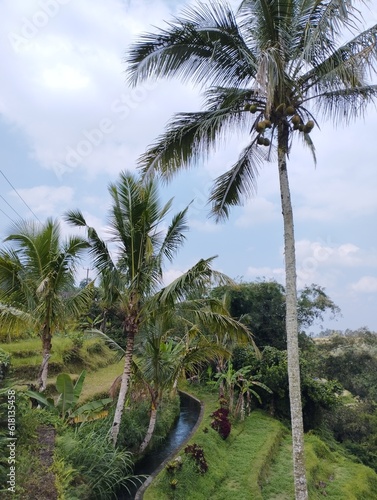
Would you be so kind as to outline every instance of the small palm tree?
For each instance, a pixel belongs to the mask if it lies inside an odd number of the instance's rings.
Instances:
[[[111,432],[112,439],[115,446],[117,440],[131,373],[135,338],[143,325],[159,311],[166,313],[170,309],[174,308],[177,301],[181,300],[194,289],[205,289],[212,277],[221,275],[211,269],[212,258],[200,261],[168,286],[161,290],[163,282],[163,264],[165,259],[171,261],[185,239],[187,208],[175,215],[164,232],[165,219],[172,205],[172,199],[162,207],[158,196],[156,180],[151,179],[141,182],[136,175],[125,172],[120,175],[118,183],[110,185],[109,190],[112,200],[108,228],[110,234],[109,245],[116,245],[112,252],[106,242],[100,238],[95,229],[88,226],[80,211],[71,211],[66,214],[66,220],[77,226],[86,227],[91,254],[94,260],[94,265],[105,280],[114,305],[123,317],[123,331],[126,341],[124,370]]]
[[[223,346],[224,338],[228,337],[241,342],[250,342],[254,345],[251,333],[246,326],[231,317],[229,311],[222,300],[209,297],[196,297],[198,290],[194,290],[187,299],[176,304],[174,308],[170,308],[163,314],[159,311],[158,320],[153,322],[152,328],[148,330],[146,340],[142,345],[142,355],[138,367],[138,373],[147,385],[151,398],[151,408],[149,428],[145,438],[140,448],[141,454],[147,447],[152,437],[156,421],[158,407],[164,390],[176,390],[179,378],[190,376],[197,376],[203,367],[203,363],[216,362],[229,358],[232,353]],[[166,290],[162,290],[156,297],[157,301]]]
[[[43,353],[43,357],[38,379],[38,385],[39,391],[43,391],[46,387],[48,372],[48,363],[51,355],[52,339],[53,334],[59,327],[63,327],[68,317],[77,316],[84,310],[90,299],[90,287],[77,291],[74,286],[76,266],[88,246],[86,241],[76,236],[70,237],[66,242],[62,241],[59,223],[49,218],[44,224],[29,223],[23,221],[16,225],[5,241],[10,243],[9,248],[2,249],[0,253],[0,312],[2,320],[10,325],[18,323],[30,324],[41,337]]]
[[[204,339],[199,339],[188,348],[185,344],[184,340],[176,341],[168,337],[167,332],[162,330],[157,326],[148,332],[146,340],[143,344],[143,352],[142,356],[136,363],[137,368],[136,373],[138,377],[142,380],[147,387],[151,400],[151,404],[149,424],[147,432],[138,452],[143,453],[150,443],[155,428],[158,410],[164,393],[173,389],[176,381],[183,372],[190,374],[196,373],[203,362],[207,362],[212,360],[220,353],[224,356],[224,349],[215,344],[211,343]]]
[[[360,116],[377,95],[377,87],[368,81],[369,72],[373,71],[377,56],[377,25],[365,31],[360,30],[358,5],[363,1],[341,0],[243,0],[236,14],[222,2],[200,3],[186,9],[181,18],[177,18],[164,29],[143,35],[140,41],[131,48],[127,59],[131,83],[136,84],[149,77],[177,77],[206,87],[205,111],[179,114],[173,118],[166,131],[143,155],[140,163],[145,174],[158,170],[165,178],[196,163],[201,156],[207,156],[219,140],[225,139],[228,130],[240,129],[249,132],[249,142],[233,166],[216,180],[210,197],[213,212],[217,218],[227,217],[230,208],[255,191],[258,170],[261,164],[274,158],[276,150],[284,226],[284,240],[286,283],[286,321],[295,486],[296,499],[307,499],[304,452],[298,345],[296,270],[293,218],[287,168],[293,138],[300,138],[315,153],[310,133],[316,123],[315,113],[339,122]],[[347,43],[339,43],[343,30],[353,31],[354,37]]]

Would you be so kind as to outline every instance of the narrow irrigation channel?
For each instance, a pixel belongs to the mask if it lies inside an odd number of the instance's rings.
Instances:
[[[180,413],[176,423],[160,447],[147,454],[141,461],[136,464],[134,472],[137,475],[147,475],[148,477],[142,485],[138,484],[134,487],[130,487],[130,493],[126,492],[121,492],[117,495],[118,500],[142,500],[145,489],[175,453],[189,438],[200,422],[203,411],[200,401],[186,393],[180,391]]]

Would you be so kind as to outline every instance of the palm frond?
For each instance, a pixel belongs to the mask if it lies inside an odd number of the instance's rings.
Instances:
[[[264,149],[256,145],[256,137],[253,142],[246,147],[233,167],[216,179],[210,197],[210,202],[212,202],[212,213],[217,220],[227,218],[229,214],[229,207],[241,204],[243,196],[254,195],[256,190],[256,183],[259,167],[263,162],[267,160],[267,155]]]
[[[216,331],[216,334],[222,337],[226,335],[240,342],[253,342],[252,335],[247,326],[234,319],[228,314],[221,314],[208,310],[203,309],[201,310],[195,310],[194,315],[196,321],[211,328],[211,330]]]
[[[367,86],[325,92],[317,96],[316,103],[318,111],[322,113],[324,117],[331,118],[335,123],[339,122],[348,123],[352,120],[361,116],[363,116],[367,106],[371,103],[375,103],[377,98],[377,85],[369,85]]]
[[[211,257],[211,258],[199,260],[196,264],[156,294],[155,299],[160,306],[169,305],[173,306],[177,303],[185,299],[194,290],[205,290],[208,285],[210,285],[212,279],[215,274],[211,266],[212,262],[217,257]]]
[[[305,146],[308,147],[312,155],[315,166],[317,163],[316,153],[314,144],[309,134],[305,133],[299,135],[301,136]]]
[[[298,26],[298,33],[300,33],[301,39],[298,49],[300,50],[302,59],[311,64],[316,61],[318,62],[329,56],[333,53],[335,46],[335,41],[340,35],[344,29],[351,29],[355,30],[357,28],[359,11],[355,8],[353,0],[329,0],[325,2],[318,2],[306,1],[302,3],[302,9],[299,16],[300,23]]]
[[[302,77],[303,85],[307,92],[310,90],[315,93],[326,90],[341,90],[345,88],[361,87],[365,85],[367,73],[375,72],[374,66],[377,61],[377,24],[359,34],[349,42],[334,50],[331,54],[316,65]]]
[[[184,232],[188,230],[187,221],[186,214],[187,216],[188,207],[187,207],[175,215],[172,220],[169,226],[164,240],[161,246],[159,253],[160,255],[164,255],[171,263],[173,258],[177,251],[182,245],[186,238]]]
[[[89,307],[92,302],[93,298],[93,287],[89,285],[81,289],[75,293],[67,297],[65,301],[65,307],[68,313],[74,317],[78,317],[80,313],[84,310]]]
[[[200,158],[208,156],[215,147],[218,141],[226,138],[225,132],[235,124],[241,128],[247,124],[245,113],[229,108],[222,108],[214,110],[192,113],[182,113],[175,115],[167,127],[166,131],[157,140],[140,158],[139,162],[143,175],[147,176],[157,169],[167,181],[178,171],[183,168],[188,168],[196,164]]]
[[[28,325],[35,326],[35,319],[32,314],[26,311],[17,308],[10,305],[6,304],[0,302],[0,315],[1,323],[9,328],[15,328],[18,326],[23,326]]]
[[[176,18],[174,22],[168,23],[168,29],[161,29],[156,33],[147,33],[141,36],[140,41],[132,47],[126,60],[128,65],[131,83],[136,84],[145,79],[151,77],[178,76],[184,81],[191,80],[195,83],[203,83],[213,85],[237,85],[249,81],[256,65],[256,58],[245,43],[237,25],[235,17],[231,9],[225,4],[218,2],[214,2],[210,5],[198,2],[197,4],[184,10],[180,19]]]
[[[98,329],[93,328],[88,330],[87,329],[87,333],[96,337],[103,339],[108,346],[113,350],[115,351],[116,355],[116,361],[120,361],[125,355],[125,351],[115,340],[110,337],[105,333]]]
[[[92,227],[88,226],[82,213],[78,210],[72,210],[66,212],[63,217],[65,221],[75,226],[87,228],[87,235],[90,248],[89,252],[92,257],[95,266],[99,271],[113,269],[114,265],[111,255],[106,244],[99,236],[96,230]]]
[[[87,224],[83,215],[79,210],[69,210],[63,215],[63,219],[70,224],[77,227],[87,227]]]

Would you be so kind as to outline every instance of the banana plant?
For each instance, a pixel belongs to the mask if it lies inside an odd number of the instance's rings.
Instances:
[[[73,423],[77,423],[104,417],[108,414],[107,407],[113,402],[112,398],[106,398],[96,401],[92,401],[78,407],[78,401],[82,391],[83,385],[87,371],[83,370],[74,384],[68,373],[62,373],[57,376],[56,385],[56,389],[59,395],[56,401],[52,398],[46,398],[41,393],[29,390],[24,393],[37,402],[42,407],[59,415],[62,419]]]
[[[254,396],[261,404],[261,397],[253,388],[253,386],[259,387],[270,393],[272,393],[271,389],[261,382],[255,379],[251,374],[251,366],[245,366],[237,370],[235,370],[231,361],[228,361],[226,371],[216,374],[214,377],[218,379],[216,383],[218,385],[224,382],[224,386],[231,414],[236,418],[239,414],[243,420],[245,407],[248,409],[248,414],[250,411],[251,396]],[[238,398],[236,395],[238,392]]]

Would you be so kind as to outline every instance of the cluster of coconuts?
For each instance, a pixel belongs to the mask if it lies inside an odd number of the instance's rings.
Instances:
[[[267,146],[271,145],[270,144],[270,140],[267,138],[263,137],[263,136],[265,129],[271,128],[272,124],[270,120],[269,119],[265,119],[256,123],[255,126],[256,131],[260,133],[259,134],[257,138],[257,144]]]
[[[307,134],[311,132],[315,125],[313,120],[309,120],[306,124],[303,124],[301,119],[299,115],[295,114],[294,114],[291,121],[293,125],[293,130],[298,130]]]
[[[257,138],[257,144],[267,146],[271,145],[270,144],[270,140],[267,138],[263,138],[263,134],[266,128],[271,128],[272,124],[270,120],[266,119],[260,121],[256,123],[255,128],[258,133],[259,131],[259,134]],[[244,107],[244,110],[253,113],[253,114],[257,112],[258,108],[256,104],[251,103],[246,103]]]
[[[313,120],[309,120],[306,124],[302,123],[301,117],[296,113],[296,109],[292,106],[290,105],[285,108],[285,114],[289,116],[292,116],[291,120],[293,127],[294,130],[299,130],[300,132],[309,133],[311,132],[315,125]]]
[[[315,125],[313,120],[309,120],[306,124],[302,123],[301,117],[297,114],[294,106],[284,104],[280,104],[275,111],[276,113],[288,116],[292,116],[291,120],[294,130],[298,130],[307,134],[311,132]],[[257,138],[257,144],[266,146],[270,146],[270,139],[263,137],[265,129],[272,127],[272,123],[268,118],[263,120],[259,121],[255,124],[255,129],[259,134]],[[257,105],[253,103],[245,103],[244,110],[250,112],[254,114],[258,111]]]

